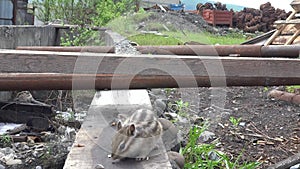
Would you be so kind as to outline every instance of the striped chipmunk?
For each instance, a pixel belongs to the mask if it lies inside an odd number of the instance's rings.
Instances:
[[[149,158],[150,154],[158,145],[157,145],[162,135],[163,131],[163,126],[156,117],[153,111],[146,109],[140,109],[135,111],[132,115],[124,120],[124,122],[120,121],[117,124],[117,132],[114,136],[112,140],[112,152],[111,156],[113,160],[128,158],[134,158],[137,160],[145,160]]]

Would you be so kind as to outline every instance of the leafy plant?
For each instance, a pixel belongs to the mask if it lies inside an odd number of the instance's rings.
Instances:
[[[189,106],[189,103],[187,102],[183,102],[182,100],[178,100],[176,101],[174,102],[176,103],[171,103],[171,101],[168,105],[169,109],[171,109],[173,111],[177,112],[178,115],[183,117],[187,117],[187,110]]]
[[[5,134],[1,136],[0,137],[0,142],[5,146],[9,146],[11,144],[12,140],[11,136],[6,134]]]
[[[241,120],[241,118],[236,118],[231,116],[229,119],[229,120],[235,128],[236,127],[237,127],[239,123]]]
[[[295,93],[296,91],[296,90],[300,89],[300,85],[295,85],[293,86],[286,86],[286,91],[290,93]]]
[[[136,0],[91,0],[83,0],[79,1],[73,0],[34,0],[33,3],[38,11],[35,14],[40,20],[47,23],[56,20],[60,20],[64,24],[70,24],[78,26],[70,31],[72,32],[61,39],[63,46],[78,46],[87,45],[89,40],[95,37],[100,37],[97,32],[90,29],[91,27],[96,26],[100,27],[106,25],[110,21],[115,18],[121,16],[123,13],[128,12],[133,10],[136,2]],[[98,45],[102,43],[97,41],[93,43],[93,45]]]
[[[165,88],[164,90],[167,96],[171,95],[171,93],[176,89],[172,88]]]
[[[189,141],[185,148],[181,149],[181,154],[183,154],[185,158],[185,167],[183,168],[190,169],[196,169],[200,168],[205,169],[222,168],[231,169],[253,169],[257,168],[260,164],[261,163],[253,162],[249,162],[239,163],[242,153],[234,160],[232,162],[232,158],[230,158],[225,154],[220,152],[215,149],[216,146],[213,144],[198,144],[198,139],[203,132],[207,129],[208,125],[206,122],[202,127],[198,126],[195,126],[190,129],[189,136]]]

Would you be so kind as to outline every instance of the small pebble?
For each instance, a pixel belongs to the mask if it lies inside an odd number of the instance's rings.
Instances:
[[[200,137],[198,139],[199,142],[204,143],[215,138],[215,133],[213,133],[209,131],[203,131],[205,132],[201,133]]]
[[[239,125],[243,127],[247,124],[244,122],[240,122]]]
[[[40,166],[36,166],[36,169],[42,169],[42,167]]]
[[[104,166],[101,164],[97,164],[95,167],[95,169],[104,169]]]
[[[300,168],[300,164],[296,164],[298,165],[295,165],[289,168],[292,169],[299,169]]]

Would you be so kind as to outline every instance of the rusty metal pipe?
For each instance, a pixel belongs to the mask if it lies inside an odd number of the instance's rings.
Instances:
[[[0,74],[0,90],[4,91],[15,90],[70,90],[93,89],[103,90],[106,89],[135,89],[158,88],[190,87],[211,87],[210,77],[216,81],[220,80],[220,83],[216,82],[214,86],[224,86],[223,77],[195,76],[183,76],[175,75],[177,76],[163,75],[150,75],[146,76],[138,75],[133,78],[129,75],[123,75],[101,74],[94,75],[90,74],[44,74],[39,73],[35,74],[29,73],[13,74],[15,73],[10,73],[6,74]],[[248,76],[242,77],[230,76],[226,76],[226,86],[258,86],[291,85],[300,84],[300,77],[284,77],[280,76],[274,77],[256,77]],[[194,80],[197,82],[196,86],[193,82]],[[180,87],[176,82],[180,81]],[[128,82],[129,86],[126,82]]]
[[[253,45],[195,45],[183,46],[177,45],[179,46],[136,46],[137,50],[143,54],[152,54],[175,55],[186,55],[209,56],[227,56],[232,55],[230,56],[253,57],[280,57],[295,58],[299,57],[300,46],[292,45],[265,46]],[[19,50],[29,50],[48,51],[71,52],[83,52],[106,53],[114,53],[115,48],[111,46],[96,46],[74,47],[54,47],[40,46],[42,47],[34,46],[22,46],[16,48]]]
[[[267,46],[262,46],[261,51],[261,55],[264,57],[282,57],[297,58],[299,57],[300,47],[300,45],[271,45]]]
[[[186,55],[207,56],[231,56],[229,55],[238,56],[261,56],[260,50],[261,46],[251,45],[184,45],[178,46],[137,46],[138,51],[144,54],[150,53],[153,54],[160,54],[164,55],[168,54],[179,55]]]

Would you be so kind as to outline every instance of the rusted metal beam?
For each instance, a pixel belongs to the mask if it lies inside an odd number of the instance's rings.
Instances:
[[[30,74],[23,73],[19,74],[0,74],[0,90],[6,91],[7,90],[70,90],[93,89],[103,90],[106,89],[139,89],[156,88],[199,87],[208,87],[212,86],[216,87],[221,86],[266,86],[289,85],[293,85],[300,84],[300,77],[271,77],[267,76],[263,77],[251,77],[251,75],[245,77],[233,76],[229,76],[225,75],[225,78],[221,76],[181,76],[177,75],[173,76],[167,75],[138,75],[133,77],[132,75],[104,75],[98,74],[94,75],[84,74]]]
[[[282,57],[295,58],[299,58],[300,46],[298,45],[271,45],[267,46],[262,46],[261,49],[261,56],[264,57]]]
[[[153,54],[174,55],[185,55],[206,56],[227,56],[231,55],[246,56],[260,56],[260,46],[250,45],[179,45],[177,46],[138,46],[136,47],[138,51],[144,54],[148,54],[149,53]]]
[[[295,58],[299,57],[300,46],[294,45],[288,45],[290,46],[282,45],[270,46],[248,45],[188,45],[179,45],[177,46],[136,46],[136,49],[143,54],[148,54],[171,55],[185,55],[208,56],[229,56],[229,55],[233,56],[250,57],[284,57]],[[114,53],[115,49],[113,46],[96,46],[74,47],[50,47],[44,46],[40,47],[36,46],[32,47],[32,46],[22,46],[16,48],[19,50],[29,50],[48,51],[71,52],[83,52],[106,53]]]

